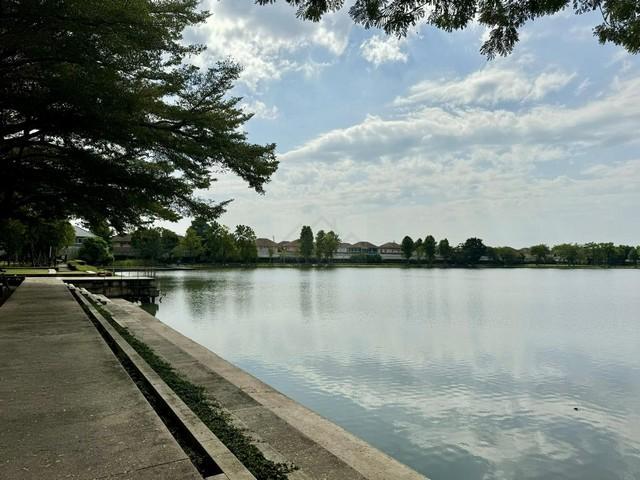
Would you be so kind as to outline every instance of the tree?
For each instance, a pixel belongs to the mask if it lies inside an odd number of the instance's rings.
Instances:
[[[0,222],[0,247],[4,249],[8,260],[25,263],[29,262],[34,266],[43,264],[52,265],[60,251],[73,243],[75,239],[75,230],[69,222],[56,220],[47,221],[31,218],[24,221],[9,219]]]
[[[237,225],[234,234],[236,244],[241,261],[245,263],[254,261],[257,257],[256,237],[255,233],[251,227],[243,225]]]
[[[161,233],[158,228],[140,228],[133,233],[131,239],[131,244],[141,258],[154,261],[160,258],[162,254],[162,244]]]
[[[444,238],[439,242],[438,247],[438,252],[445,262],[448,262],[451,256],[452,252],[452,248],[450,247],[448,239]]]
[[[421,263],[421,257],[423,256],[424,252],[424,247],[423,242],[421,238],[419,238],[415,241],[414,245],[414,249],[417,263]]]
[[[462,256],[462,261],[468,265],[472,265],[478,263],[479,259],[484,255],[486,251],[486,247],[481,239],[473,237],[466,240],[464,244],[460,245],[460,252]]]
[[[409,262],[414,250],[414,242],[410,236],[405,236],[402,241],[401,245],[401,249],[404,257],[406,258],[408,264]]]
[[[196,197],[196,190],[210,188],[214,169],[233,171],[260,194],[277,168],[274,144],[260,145],[250,143],[241,127],[252,116],[240,107],[240,98],[228,95],[240,71],[239,66],[227,60],[201,71],[189,58],[203,51],[203,47],[184,42],[183,31],[205,21],[209,13],[200,10],[198,0],[133,0],[126,2],[94,0],[38,1],[9,0],[0,3],[0,159],[3,168],[0,177],[0,219],[33,217],[54,219],[79,218],[91,224],[105,220],[118,231],[155,219],[177,220],[185,214],[213,218],[222,212],[227,201],[218,204]]]
[[[319,230],[316,235],[316,256],[320,259],[324,259],[328,262],[332,259],[340,244],[340,238],[333,230],[326,233],[322,230]]]
[[[478,0],[355,0],[348,11],[352,19],[366,28],[379,28],[390,34],[405,36],[409,30],[422,21],[447,32],[463,29],[475,21],[489,30],[488,38],[481,47],[481,52],[492,58],[497,54],[506,55],[512,51],[519,38],[519,31],[527,22],[537,18],[557,13],[572,5],[576,15],[600,10],[604,22],[594,27],[593,32],[601,43],[611,42],[622,46],[632,53],[640,52],[640,4],[633,0],[562,0],[531,2],[518,1],[508,2],[490,2]],[[337,11],[343,7],[344,1],[310,0],[285,0],[289,4],[297,7],[297,16],[306,20],[319,21],[326,12]],[[276,0],[255,0],[262,5],[275,3]]]
[[[0,223],[0,249],[4,250],[6,255],[7,263],[10,263],[12,260],[17,263],[22,254],[25,243],[26,234],[27,230],[25,225],[21,221],[10,219]]]
[[[638,265],[638,260],[640,257],[640,245],[639,247],[633,248],[629,251],[628,259],[630,263],[636,266]]]
[[[196,262],[203,253],[202,240],[195,229],[191,227],[189,227],[180,242],[179,250],[182,254],[182,258],[187,261]]]
[[[315,244],[315,250],[317,259],[323,259],[326,247],[325,242],[326,235],[324,230],[320,230],[316,233]]]
[[[85,239],[78,253],[78,257],[91,265],[105,265],[113,260],[109,245],[103,238],[97,236]]]
[[[164,260],[168,260],[172,258],[173,252],[175,248],[179,245],[180,241],[180,237],[174,232],[168,229],[164,228],[160,228],[159,230],[161,238],[161,258]]]
[[[500,262],[504,265],[513,265],[520,264],[524,262],[524,255],[519,251],[511,247],[497,247],[493,249],[493,252],[497,258],[495,259]]]
[[[580,252],[579,250],[579,246],[575,244],[560,244],[553,247],[552,250],[553,255],[559,258],[563,262],[567,263],[569,266],[573,266],[577,264],[579,257]]]
[[[226,226],[214,221],[209,224],[205,230],[203,243],[204,253],[205,257],[210,261],[214,261],[224,263],[228,260],[235,258],[237,255],[237,251],[235,239],[233,235]]]
[[[436,250],[436,242],[433,236],[429,235],[424,239],[424,249],[425,255],[429,263],[432,264],[435,256]]]
[[[310,226],[303,226],[301,230],[300,239],[300,252],[306,263],[313,254],[314,250],[314,238],[313,233]]]
[[[75,231],[72,225],[67,221],[60,220],[44,221],[36,219],[30,219],[27,224],[26,241],[29,248],[29,254],[32,265],[53,264],[58,252],[72,244],[75,239]]]
[[[324,253],[326,261],[331,261],[337,250],[341,242],[340,237],[333,231],[328,231],[324,239]]]
[[[550,253],[550,250],[548,246],[544,244],[540,244],[531,247],[530,250],[531,254],[536,258],[536,264],[541,263],[545,263],[547,257]]]

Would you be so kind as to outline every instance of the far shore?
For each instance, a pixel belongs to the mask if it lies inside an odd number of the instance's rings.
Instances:
[[[638,269],[640,266],[634,265],[614,265],[610,266],[594,265],[580,265],[548,264],[498,265],[443,265],[409,264],[396,262],[392,263],[373,263],[369,264],[344,262],[334,263],[273,263],[239,264],[241,263],[180,265],[170,266],[152,266],[148,265],[104,267],[108,270],[113,270],[117,272],[135,271],[152,269],[156,271],[189,271],[245,268],[243,269],[265,268],[323,269],[330,268],[400,268],[423,269],[549,269],[594,269],[598,270],[605,269]]]

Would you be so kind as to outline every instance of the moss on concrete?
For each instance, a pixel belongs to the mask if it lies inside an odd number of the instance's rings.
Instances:
[[[147,345],[138,339],[126,328],[115,322],[109,312],[97,303],[92,302],[95,307],[109,322],[116,330],[153,369],[162,379],[247,468],[258,480],[284,480],[288,478],[287,473],[296,469],[292,465],[277,463],[267,459],[244,432],[233,424],[231,417],[218,403],[206,395],[205,387],[194,384],[181,375],[167,362],[159,356]]]

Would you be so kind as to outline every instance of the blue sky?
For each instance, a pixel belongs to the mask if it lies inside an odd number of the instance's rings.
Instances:
[[[251,0],[221,0],[202,3],[214,14],[199,28],[186,32],[185,39],[205,43],[209,49],[195,61],[203,67],[228,56],[245,66],[234,92],[256,116],[245,126],[253,142],[276,142],[281,163],[264,196],[253,193],[236,177],[222,172],[213,188],[201,195],[217,200],[235,199],[220,221],[232,227],[240,223],[252,225],[259,236],[293,239],[303,224],[336,230],[345,241],[400,241],[404,235],[448,237],[453,244],[475,235],[492,245],[600,241],[640,244],[640,138],[640,59],[615,46],[600,46],[590,29],[601,21],[596,14],[577,16],[569,11],[527,25],[512,56],[488,61],[478,52],[486,32],[479,24],[457,33],[442,32],[423,25],[401,40],[352,24],[345,11],[327,16],[319,24],[297,20],[294,9],[281,2],[269,7],[256,7]],[[169,226],[183,233],[190,219]]]

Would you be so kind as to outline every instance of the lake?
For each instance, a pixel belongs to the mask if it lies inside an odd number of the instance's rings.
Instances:
[[[160,320],[404,463],[435,480],[514,479],[640,479],[640,270],[329,268],[323,269],[259,268],[158,273],[159,287],[166,295],[155,314]]]

